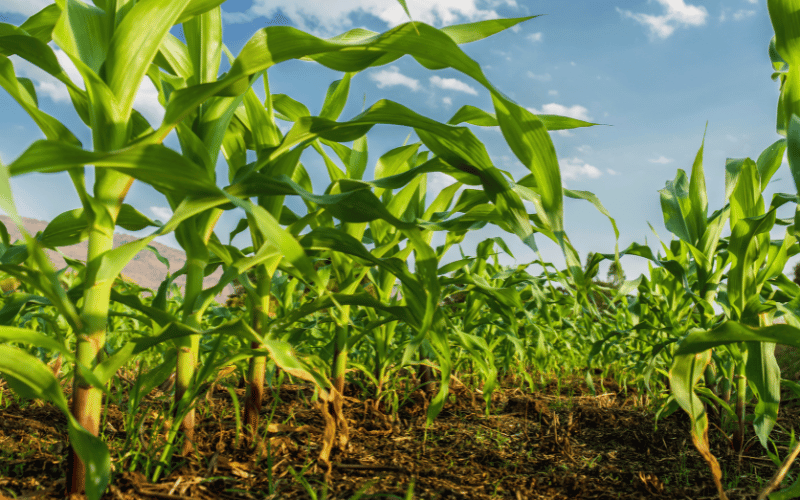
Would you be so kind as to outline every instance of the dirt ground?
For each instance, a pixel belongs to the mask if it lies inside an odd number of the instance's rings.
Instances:
[[[194,499],[359,498],[406,498],[409,491],[418,499],[640,499],[647,498],[696,499],[717,498],[708,469],[690,442],[687,417],[681,410],[655,424],[653,410],[642,407],[641,398],[629,392],[626,397],[613,380],[594,380],[599,393],[592,397],[584,381],[552,383],[532,394],[509,386],[495,394],[489,416],[483,409],[480,395],[474,400],[465,387],[457,390],[433,424],[425,429],[427,396],[420,390],[411,394],[393,422],[382,406],[351,389],[344,406],[350,429],[350,441],[345,449],[334,449],[330,474],[316,464],[324,425],[321,412],[311,402],[312,390],[304,386],[285,384],[278,390],[268,391],[261,417],[265,438],[260,449],[241,437],[237,443],[237,425],[230,393],[219,386],[199,408],[196,454],[175,458],[163,478],[153,485],[142,472],[142,460],[135,460],[135,450],[121,450],[127,436],[122,411],[110,404],[105,433],[114,457],[112,484],[103,499]],[[0,498],[63,498],[67,448],[66,418],[48,404],[16,402],[2,382],[3,402],[0,412]],[[731,451],[726,437],[719,431],[720,419],[712,414],[711,448],[720,461],[728,494],[733,499],[752,499],[777,469],[749,430],[747,447],[741,458]],[[798,427],[800,411],[791,403],[782,405],[779,425]],[[153,407],[137,411],[155,415],[169,395],[143,402]],[[141,435],[141,443],[163,439],[162,435],[148,430]],[[243,400],[243,388],[236,393]]]

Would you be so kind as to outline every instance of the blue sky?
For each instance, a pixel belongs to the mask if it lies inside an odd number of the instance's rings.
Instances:
[[[534,112],[566,115],[608,125],[552,134],[566,187],[595,192],[620,226],[620,248],[646,239],[655,250],[657,241],[647,224],[651,222],[663,241],[672,238],[663,225],[658,192],[679,168],[689,171],[708,122],[704,162],[711,212],[724,206],[724,167],[726,158],[754,157],[779,137],[775,131],[775,113],[778,91],[766,49],[773,32],[764,0],[517,0],[407,0],[413,18],[437,27],[498,17],[544,15],[482,41],[462,46],[500,90]],[[256,30],[271,25],[291,25],[325,38],[358,26],[381,32],[407,20],[395,0],[229,0],[223,4],[224,41],[235,55]],[[341,117],[348,119],[381,98],[392,99],[443,123],[465,103],[492,111],[489,92],[454,70],[428,71],[407,56],[386,66],[363,71],[352,80],[350,100]],[[11,180],[17,205],[23,216],[46,220],[80,205],[67,175],[30,175]],[[274,66],[269,72],[272,93],[284,93],[306,104],[314,115],[320,110],[327,86],[342,75],[310,62],[292,61]],[[614,252],[614,235],[608,220],[586,202],[565,199],[565,222],[569,236],[583,258],[589,251]],[[17,75],[33,79],[41,108],[64,122],[86,144],[91,144],[89,132],[72,109],[66,90],[59,82],[14,56]],[[36,139],[44,138],[33,122],[8,95],[0,91],[0,160],[8,164]],[[520,178],[526,172],[505,144],[498,129],[474,128],[498,167]],[[125,200],[149,216],[166,220],[170,212],[163,195],[137,182]],[[376,127],[369,135],[370,157],[367,179],[380,155],[404,142],[409,131],[398,127]],[[0,21],[17,25],[50,2],[43,0],[0,0]],[[143,83],[134,106],[156,126],[163,115],[151,83]],[[313,151],[302,158],[313,179],[316,193],[325,189],[328,176]],[[773,192],[794,192],[787,164],[782,166],[767,191],[767,204]],[[532,261],[535,255],[512,235],[504,235],[519,263]],[[543,237],[536,238],[545,258],[564,267],[558,248]],[[242,214],[226,212],[216,229],[223,242]],[[478,240],[502,234],[498,229],[486,228],[468,237],[463,246],[469,256]],[[622,260],[629,279],[648,269],[644,260],[631,257]],[[448,184],[449,177],[437,174],[429,179],[429,189],[434,192]],[[63,52],[56,53],[76,83],[80,80]],[[217,168],[220,184],[228,179],[221,154]],[[250,243],[241,235],[233,242],[245,247]],[[177,139],[171,137],[164,143],[178,150]],[[178,247],[172,235],[160,241]],[[457,249],[446,260],[458,258]],[[302,204],[289,201],[297,210]]]

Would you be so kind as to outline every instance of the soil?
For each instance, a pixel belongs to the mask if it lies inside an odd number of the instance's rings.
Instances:
[[[646,498],[709,499],[718,497],[707,467],[691,443],[688,417],[681,410],[655,423],[652,405],[642,406],[643,397],[623,390],[611,379],[593,381],[598,392],[593,396],[582,379],[552,382],[532,393],[506,383],[495,395],[487,415],[480,394],[459,386],[432,425],[426,428],[427,395],[421,390],[411,392],[393,420],[382,407],[349,385],[344,406],[351,437],[345,449],[333,448],[330,471],[317,464],[325,421],[309,387],[289,384],[267,391],[261,418],[264,439],[256,446],[238,432],[229,388],[243,401],[244,390],[217,386],[199,406],[196,453],[186,457],[176,457],[155,484],[143,473],[148,465],[134,449],[121,450],[127,437],[123,409],[109,403],[104,435],[114,456],[112,482],[103,499],[204,499],[351,498],[406,498],[409,491],[418,499],[641,499]],[[63,498],[68,447],[65,416],[49,404],[17,400],[0,381],[0,498]],[[731,499],[752,499],[777,469],[748,427],[748,442],[742,455],[733,452],[719,426],[726,427],[712,411],[711,448],[723,468],[723,482]],[[155,391],[135,413],[144,417],[144,432],[132,441],[158,446],[166,432],[153,430],[170,394]],[[799,409],[791,402],[782,404],[779,427],[800,424]],[[771,437],[785,446],[785,435],[777,428]],[[787,448],[778,446],[783,457]]]

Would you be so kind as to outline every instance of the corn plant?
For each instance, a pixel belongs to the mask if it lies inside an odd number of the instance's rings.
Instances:
[[[694,392],[694,385],[703,377],[706,366],[712,359],[712,348],[725,347],[731,355],[736,376],[738,428],[734,434],[734,445],[740,447],[743,440],[743,427],[745,396],[748,384],[758,398],[754,422],[755,431],[764,447],[776,420],[780,396],[778,389],[780,373],[774,354],[775,343],[798,345],[796,328],[785,325],[770,326],[772,314],[777,306],[774,301],[764,300],[765,284],[781,275],[791,249],[796,243],[793,227],[782,241],[770,242],[769,233],[776,221],[775,210],[782,204],[797,197],[776,196],[769,210],[765,209],[762,191],[778,167],[785,147],[793,175],[797,180],[793,127],[800,121],[796,116],[795,100],[791,97],[797,88],[797,52],[795,44],[800,29],[790,14],[798,8],[794,1],[770,0],[768,6],[776,36],[770,44],[770,54],[782,87],[778,110],[778,132],[786,136],[765,150],[756,162],[749,159],[727,162],[726,194],[730,194],[730,216],[731,234],[727,249],[731,260],[725,300],[731,318],[713,329],[705,322],[683,339],[676,351],[670,377],[675,399],[692,418],[692,439],[697,449],[708,463],[721,498],[727,498],[720,481],[721,473],[718,463],[710,451],[707,437],[708,421],[702,402]],[[771,484],[758,498],[763,498],[778,484]],[[694,198],[691,203],[695,213],[698,205]]]

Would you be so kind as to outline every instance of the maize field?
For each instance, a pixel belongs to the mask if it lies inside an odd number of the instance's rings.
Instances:
[[[564,229],[564,197],[581,200],[604,215],[619,238],[615,220],[593,193],[564,188],[551,132],[595,126],[578,118],[534,113],[511,100],[460,47],[522,24],[548,21],[531,17],[491,20],[436,28],[412,19],[404,0],[397,0],[410,20],[381,34],[357,28],[325,40],[289,26],[272,26],[256,31],[236,55],[222,41],[221,0],[57,0],[19,25],[0,23],[0,86],[33,119],[45,136],[0,170],[0,206],[24,237],[14,241],[0,224],[0,498],[166,499],[357,498],[565,499],[570,498],[751,498],[779,500],[800,497],[795,429],[800,427],[800,280],[786,271],[788,260],[799,253],[799,217],[778,218],[778,208],[800,205],[800,0],[767,0],[774,36],[767,47],[780,93],[776,111],[777,137],[756,159],[742,158],[707,167],[725,170],[725,206],[709,208],[701,137],[694,164],[678,170],[658,194],[670,239],[656,251],[639,243],[580,258]],[[490,94],[493,110],[464,105],[445,124],[389,99],[378,99],[353,118],[341,117],[354,75],[405,56],[431,71],[450,67]],[[45,231],[28,234],[15,205],[10,180],[18,175],[67,173],[81,205],[48,221]],[[298,58],[342,73],[326,90],[318,116],[290,96],[269,92],[269,68]],[[85,145],[59,120],[39,109],[35,86],[14,71],[13,54],[61,81],[93,141]],[[152,240],[172,233],[187,256],[184,267],[169,270],[157,289],[146,289],[120,273],[141,252],[159,253]],[[529,172],[519,179],[498,168],[470,127],[498,127],[509,150]],[[165,196],[173,213],[167,222],[151,219],[124,200],[134,182],[150,186]],[[367,135],[375,125],[399,126],[419,140],[369,155]],[[165,112],[162,123],[151,123],[132,106],[142,80],[152,81]],[[508,234],[481,241],[473,254],[445,262],[444,255],[486,225]],[[518,238],[539,257],[534,262],[501,266],[509,238]],[[798,193],[762,195],[785,158]],[[84,243],[86,256],[56,270],[45,252]],[[330,183],[315,192],[301,154],[321,157]],[[565,269],[543,260],[536,239],[552,240],[564,254]],[[649,261],[648,273],[626,280],[620,262],[635,256]],[[242,216],[232,234],[216,234],[216,223],[227,210]],[[54,44],[77,66],[83,85],[72,80],[54,54]],[[444,173],[453,183],[438,192],[428,192],[428,174]],[[114,247],[116,228],[150,234]],[[232,284],[236,292],[222,306],[213,299]],[[297,214],[286,205],[287,198],[301,199],[306,211]],[[231,240],[248,233],[252,245],[239,249]],[[162,144],[171,132],[179,137],[179,150]],[[204,286],[204,278],[221,269],[215,285]],[[228,177],[216,178],[220,154]],[[598,269],[609,262],[612,269],[603,281]]]

